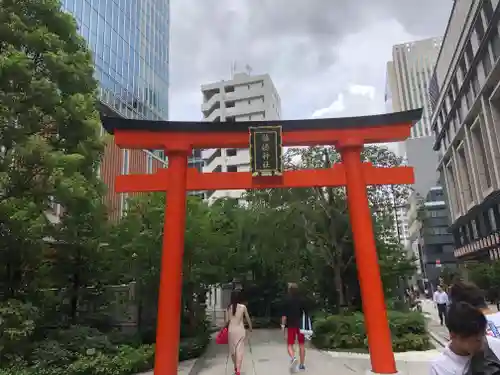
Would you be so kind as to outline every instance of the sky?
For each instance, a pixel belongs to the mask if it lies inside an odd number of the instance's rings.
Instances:
[[[296,119],[316,117],[338,117],[364,115],[386,112],[384,98],[385,90],[386,64],[392,57],[392,46],[396,44],[443,35],[452,6],[453,0],[187,0],[171,0],[170,71],[170,91],[169,116],[171,120],[201,120],[201,99],[200,85],[230,78],[232,62],[236,62],[242,71],[247,63],[255,74],[269,73],[281,97],[283,119]]]

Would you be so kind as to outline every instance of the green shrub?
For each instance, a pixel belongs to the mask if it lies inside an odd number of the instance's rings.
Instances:
[[[153,367],[154,361],[154,347],[147,345],[137,349],[127,346],[123,346],[119,348],[117,355],[107,355],[102,353],[98,353],[91,355],[82,355],[79,359],[68,366],[65,373],[68,375],[92,375],[96,374],[103,375],[125,375],[134,374],[149,370]]]
[[[2,362],[10,367],[0,369],[0,375],[130,375],[150,370],[154,364],[154,345],[140,345],[137,341],[137,337],[129,337],[133,345],[117,345],[118,342],[123,341],[123,335],[117,334],[108,336],[93,328],[80,326],[72,326],[67,329],[50,331],[46,340],[32,343],[30,352],[25,355]],[[210,340],[210,334],[208,330],[203,330],[195,337],[182,339],[180,344],[179,359],[184,360],[199,357],[204,351]]]
[[[31,338],[35,332],[36,327],[36,323],[40,316],[38,309],[31,304],[22,302],[17,300],[10,300],[0,304],[0,362],[13,361],[19,360],[19,357],[23,357],[30,349]]]
[[[182,361],[191,359],[196,358],[202,355],[210,341],[210,336],[208,331],[206,332],[200,333],[200,335],[196,337],[181,339],[179,347],[179,360]]]
[[[320,319],[314,321],[314,329],[313,344],[319,348],[324,349],[348,349],[352,350],[367,349],[368,345],[364,322],[364,316],[360,313],[342,315],[335,315]],[[393,311],[388,312],[389,324],[393,339],[393,349],[397,352],[415,350],[426,350],[430,348],[430,341],[426,331],[425,320],[422,314],[417,312],[406,313]]]
[[[117,346],[113,344],[107,336],[95,328],[83,326],[72,326],[66,329],[54,331],[49,337],[58,342],[63,348],[75,353],[86,354],[88,350],[93,350],[107,354],[114,354],[117,350]]]
[[[122,346],[117,349],[116,354],[105,354],[101,352],[90,351],[85,355],[78,355],[72,363],[64,365],[46,367],[47,363],[40,362],[30,367],[18,365],[4,369],[0,369],[0,375],[131,375],[150,370],[154,364],[154,347],[150,345],[145,345],[138,348],[134,348],[127,346]]]

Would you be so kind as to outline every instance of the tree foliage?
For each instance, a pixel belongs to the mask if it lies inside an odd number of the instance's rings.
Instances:
[[[68,314],[75,318],[79,288],[95,281],[89,275],[102,235],[106,218],[101,198],[103,187],[96,173],[103,147],[100,137],[100,125],[96,99],[97,84],[93,76],[94,69],[91,55],[83,38],[78,35],[75,22],[71,16],[62,11],[60,1],[2,0],[0,10],[0,115],[0,257],[0,281],[4,298],[20,297],[41,288],[61,285],[70,286],[72,303]],[[59,204],[63,212],[58,220],[47,213]],[[37,277],[37,273],[43,273],[43,277]]]

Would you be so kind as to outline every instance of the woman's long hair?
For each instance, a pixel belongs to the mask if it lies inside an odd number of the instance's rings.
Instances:
[[[239,290],[233,290],[231,294],[230,307],[231,305],[232,314],[235,315],[237,307],[237,306],[241,301],[241,294]]]
[[[289,296],[293,299],[298,299],[300,296],[298,285],[295,283],[289,283],[288,290],[288,292]]]

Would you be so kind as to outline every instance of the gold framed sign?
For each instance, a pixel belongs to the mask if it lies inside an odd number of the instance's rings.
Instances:
[[[260,127],[249,127],[250,137],[250,156],[252,176],[280,176],[283,174],[282,143],[282,126],[262,126]]]

